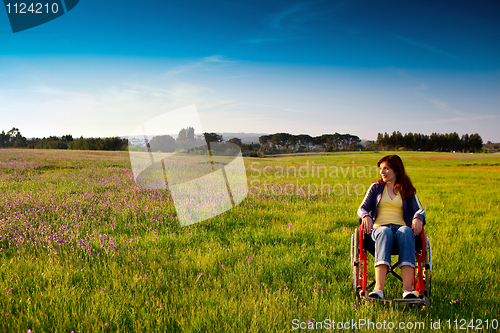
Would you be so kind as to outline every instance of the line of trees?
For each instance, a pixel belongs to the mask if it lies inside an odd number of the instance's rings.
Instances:
[[[141,142],[134,145],[130,144],[129,149],[133,151],[143,151],[148,147],[153,152],[166,152],[185,151],[189,152],[206,150],[207,142],[223,142],[222,136],[216,133],[212,133],[206,132],[201,135],[195,135],[194,128],[188,127],[180,130],[176,140],[172,135],[159,135],[155,136],[148,142]]]
[[[272,151],[276,150],[281,151],[288,151],[305,150],[320,147],[326,151],[353,150],[358,150],[362,148],[360,137],[354,135],[337,133],[333,134],[324,134],[320,136],[314,137],[306,134],[294,135],[287,133],[276,133],[259,137],[259,141],[262,147],[268,151]]]
[[[378,150],[403,150],[437,151],[448,152],[455,151],[480,152],[483,146],[483,141],[479,134],[465,134],[460,137],[456,132],[452,133],[442,134],[434,133],[429,136],[417,133],[407,133],[403,135],[399,131],[395,131],[390,135],[387,133],[378,133],[376,144]]]
[[[239,145],[245,156],[262,156],[266,153],[280,152],[321,150],[328,151],[348,151],[364,149],[358,136],[347,134],[325,134],[314,137],[306,134],[294,135],[287,133],[276,133],[268,135],[260,136],[259,143],[243,144],[239,138],[232,138],[226,141]],[[459,136],[456,132],[444,134],[433,133],[429,136],[417,133],[409,133],[403,134],[395,130],[391,135],[387,133],[378,133],[377,141],[365,149],[376,150],[401,150],[424,151],[437,151],[448,152],[455,151],[478,152],[483,149],[483,141],[479,134],[466,134]],[[51,136],[47,138],[35,138],[28,140],[22,135],[18,128],[13,128],[6,133],[3,130],[0,134],[0,148],[66,149],[81,150],[143,150],[146,144],[145,142],[129,146],[128,140],[119,137],[101,138],[79,138],[75,139],[70,135],[65,135],[61,137]],[[204,133],[200,135],[195,135],[194,128],[190,127],[180,130],[177,139],[169,135],[162,135],[154,137],[148,144],[151,151],[173,152],[183,150],[204,152],[197,147],[205,146],[207,142],[224,142],[222,136],[216,133]]]
[[[110,151],[125,150],[144,150],[146,143],[129,146],[128,140],[119,137],[99,138],[73,138],[72,135],[65,135],[61,137],[53,136],[41,138],[34,138],[29,140],[21,134],[20,130],[14,127],[6,133],[3,130],[0,134],[0,148],[17,148],[40,149],[59,149],[82,150],[106,150]],[[155,151],[172,152],[182,150],[194,150],[203,151],[199,147],[205,146],[209,142],[223,142],[223,136],[218,134],[206,132],[201,135],[195,135],[193,127],[189,127],[180,130],[177,139],[169,135],[154,136],[148,144],[151,151]],[[236,138],[231,138],[228,142],[235,143],[244,149],[248,146],[252,146],[250,150],[255,149],[255,145],[248,145],[242,144],[240,139]]]
[[[219,155],[225,155],[230,156],[238,153],[234,151],[234,147],[225,143],[231,143],[239,146],[242,152],[243,156],[260,157],[265,156],[259,144],[246,144],[242,143],[241,139],[235,137],[227,140],[223,139],[222,135],[211,132],[205,132],[201,135],[195,135],[193,128],[189,127],[181,130],[176,140],[171,135],[162,135],[153,137],[148,144],[151,152],[180,152],[196,154],[208,154],[208,149],[212,150],[212,154]],[[134,151],[145,151],[148,145],[133,145],[128,148]],[[216,146],[211,143],[218,143]]]
[[[61,137],[51,136],[47,138],[34,138],[28,141],[21,133],[18,128],[13,128],[6,133],[3,130],[0,134],[0,148],[17,148],[40,149],[59,149],[82,150],[106,150],[110,151],[121,150],[127,150],[128,145],[127,140],[119,137],[101,138],[84,138],[82,137],[74,139],[71,135],[65,135]]]
[[[0,147],[4,148],[8,147],[12,147],[21,148],[25,146],[27,141],[28,140],[24,137],[23,137],[18,128],[13,128],[6,133],[3,130],[0,134]]]

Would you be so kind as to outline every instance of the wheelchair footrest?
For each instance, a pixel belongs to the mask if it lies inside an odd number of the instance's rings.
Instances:
[[[376,298],[374,298],[366,296],[367,297],[361,298],[364,299],[366,301],[378,303],[381,303],[388,304],[392,302],[391,300]]]
[[[393,299],[392,301],[396,303],[405,304],[425,304],[425,300],[423,299],[417,298],[413,298],[415,299]]]
[[[429,305],[428,299],[426,299],[426,297],[422,298],[406,299],[391,299],[393,300],[374,298],[370,297],[366,296],[367,297],[362,297],[362,301],[363,300],[376,303],[388,304],[395,303],[403,305]]]

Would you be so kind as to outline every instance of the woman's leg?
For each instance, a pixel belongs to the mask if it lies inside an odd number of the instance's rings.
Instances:
[[[415,237],[410,227],[403,226],[398,229],[394,235],[395,237],[395,241],[398,246],[399,256],[399,267],[401,268],[403,283],[403,287],[404,291],[412,291],[413,276],[414,272],[413,269],[415,266]]]
[[[388,227],[384,226],[380,226],[372,231],[371,235],[373,240],[375,244],[375,272],[376,284],[374,290],[378,290],[383,291],[384,287],[385,279],[387,272],[390,266],[391,258],[391,253],[393,245],[394,239],[392,230]]]
[[[375,267],[375,285],[374,290],[376,290],[383,291],[384,289],[385,278],[388,271],[388,266],[384,264],[381,264]]]
[[[403,290],[406,291],[412,291],[412,286],[414,271],[413,267],[412,267],[408,265],[404,265],[406,266],[401,266],[402,277],[403,281]]]

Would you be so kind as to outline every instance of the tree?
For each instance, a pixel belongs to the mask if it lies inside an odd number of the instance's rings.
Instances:
[[[168,135],[160,135],[162,136],[157,136],[153,137],[151,141],[149,143],[150,148],[152,152],[173,152],[177,149],[176,141],[172,136]]]
[[[395,131],[394,133],[393,131],[393,147],[398,148],[405,145],[404,144],[403,136],[399,131]]]
[[[301,146],[303,146],[309,148],[309,147],[313,142],[313,138],[309,135],[305,134],[301,134],[297,136],[296,135],[297,143]]]
[[[313,138],[313,144],[315,145],[319,145],[323,146],[326,150],[327,143],[327,139],[323,134],[322,136],[318,136]]]
[[[7,132],[7,135],[12,138],[16,137],[16,136],[20,135],[20,132],[18,128],[13,127],[12,129]]]
[[[461,141],[461,149],[466,150],[464,151],[468,151],[470,150],[469,135],[467,134],[463,135],[462,134]]]
[[[186,138],[188,141],[189,142],[193,142],[195,140],[194,129],[193,127],[188,127],[186,130]]]
[[[180,130],[176,141],[177,145],[177,148],[185,149],[189,149],[193,148],[197,146],[196,139],[194,133],[194,128],[190,127],[188,127]]]
[[[291,145],[291,141],[290,140],[292,136],[291,134],[287,133],[277,133],[273,135],[272,136],[271,141],[273,145],[278,146],[281,148],[284,147],[288,150],[288,146]]]
[[[346,150],[355,150],[359,149],[361,140],[360,139],[358,136],[350,135],[351,134],[346,134],[342,136],[343,140],[343,149]]]
[[[10,137],[11,136],[7,135],[2,129],[2,132],[0,134],[0,147],[7,147],[9,143]]]
[[[272,141],[271,143],[272,135],[264,135],[259,137],[259,142],[261,145],[262,146],[268,149],[270,149],[272,146]]]
[[[26,147],[26,138],[22,136],[22,135],[18,128],[13,127],[12,129],[7,132],[7,136],[9,137],[9,142],[8,146],[19,148],[24,147]]]
[[[470,150],[475,151],[473,152],[478,152],[482,149],[483,143],[483,141],[479,134],[475,133],[475,134],[470,135],[469,140]]]
[[[287,143],[293,147],[293,151],[295,151],[298,141],[297,136],[293,135],[290,135],[290,137],[288,141],[289,142]]]
[[[239,146],[243,145],[242,144],[242,143],[241,139],[235,137],[233,138],[232,138],[226,141],[234,144],[235,144]]]
[[[415,141],[415,137],[414,134],[410,132],[411,133],[408,133],[403,136],[404,146],[406,150],[414,150],[415,144],[414,139]]]
[[[460,148],[460,139],[459,135],[455,132],[450,134],[449,135],[449,149],[453,151],[459,150]]]
[[[203,134],[207,143],[212,142],[222,142],[223,140],[222,135],[220,135],[216,133],[211,133],[205,132]]]
[[[128,143],[127,139],[123,139],[119,137],[109,137],[104,139],[98,138],[102,143],[101,148],[99,149],[111,151],[125,150],[128,145]]]
[[[336,132],[335,134],[334,134],[329,137],[329,142],[331,146],[332,146],[334,150],[339,150],[341,145],[343,144],[342,139],[342,135]]]
[[[334,148],[337,149],[337,143],[335,142],[336,136],[333,134],[324,134],[322,135],[324,146],[325,148],[332,147],[332,152]]]

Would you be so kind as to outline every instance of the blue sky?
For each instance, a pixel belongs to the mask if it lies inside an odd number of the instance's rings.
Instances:
[[[378,132],[450,133],[479,133],[485,141],[500,142],[500,3],[496,1],[429,1],[413,2],[391,1],[187,1],[172,3],[161,1],[100,1],[82,0],[72,11],[51,22],[16,34],[12,33],[6,12],[0,9],[0,130],[6,131],[15,126],[27,137],[71,134],[75,136],[125,136],[139,124],[163,113],[191,104],[196,104],[205,131],[271,133],[279,132],[319,134],[336,132],[354,134],[364,139],[375,139]]]

